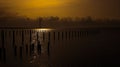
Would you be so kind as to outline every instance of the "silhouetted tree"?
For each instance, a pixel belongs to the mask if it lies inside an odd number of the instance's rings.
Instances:
[[[42,27],[42,24],[43,18],[41,17],[38,18],[39,27]]]

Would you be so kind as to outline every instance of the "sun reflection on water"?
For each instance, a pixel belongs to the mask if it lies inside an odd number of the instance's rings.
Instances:
[[[55,29],[47,28],[38,28],[36,29],[35,30],[35,31],[40,32],[49,32]]]

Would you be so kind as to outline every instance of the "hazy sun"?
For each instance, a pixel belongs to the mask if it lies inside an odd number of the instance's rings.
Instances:
[[[13,6],[11,10],[11,11],[15,12],[20,15],[25,16],[31,17],[35,18],[33,17],[44,16],[64,16],[65,14],[65,16],[69,15],[70,11],[72,11],[70,8],[71,5],[75,6],[74,5],[74,0],[26,0],[22,1],[24,0],[19,1],[19,2],[15,0],[14,5],[12,3]]]
[[[24,7],[29,8],[44,8],[51,7],[60,6],[65,3],[65,1],[59,0],[30,0],[23,3],[23,5]]]

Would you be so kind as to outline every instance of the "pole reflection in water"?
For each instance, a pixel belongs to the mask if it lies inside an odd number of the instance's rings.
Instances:
[[[47,51],[47,55],[49,56],[49,47],[50,43],[48,42],[49,40],[48,39],[50,38],[46,39],[45,34],[46,33],[50,32],[52,29],[35,29],[33,30],[36,32],[32,33],[32,42],[31,43],[32,47],[31,45],[32,58],[30,62],[31,63],[38,63],[39,64],[40,59],[39,59],[41,56],[42,53],[43,55],[46,51],[47,48],[48,53]],[[49,35],[49,37],[50,37],[50,36]],[[47,44],[46,45],[46,43],[47,43]],[[46,47],[46,46],[47,46],[48,47]]]
[[[2,58],[2,51],[0,47],[0,62]]]
[[[79,41],[84,39],[86,43],[85,37],[87,36],[88,38],[88,33],[92,33],[90,32],[82,31],[78,29],[79,30],[73,31],[75,30],[65,29],[66,30],[60,29],[45,29],[39,28],[37,29],[1,29],[0,32],[0,64],[1,62],[3,63],[17,64],[21,63],[31,65],[40,65],[38,66],[45,65],[54,65],[54,61],[59,63],[59,60],[67,60],[65,59],[61,59],[63,58],[62,57],[71,56],[70,50],[74,51],[78,50],[79,44],[79,43],[82,44],[82,41]],[[8,35],[9,32],[11,32],[12,33]],[[76,50],[72,50],[73,48],[76,49]],[[9,43],[6,43],[7,42]]]

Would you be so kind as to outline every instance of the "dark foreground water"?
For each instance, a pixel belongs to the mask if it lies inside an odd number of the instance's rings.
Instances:
[[[0,29],[0,67],[43,67],[105,67],[119,65],[120,63],[120,28],[82,28],[78,29]]]

